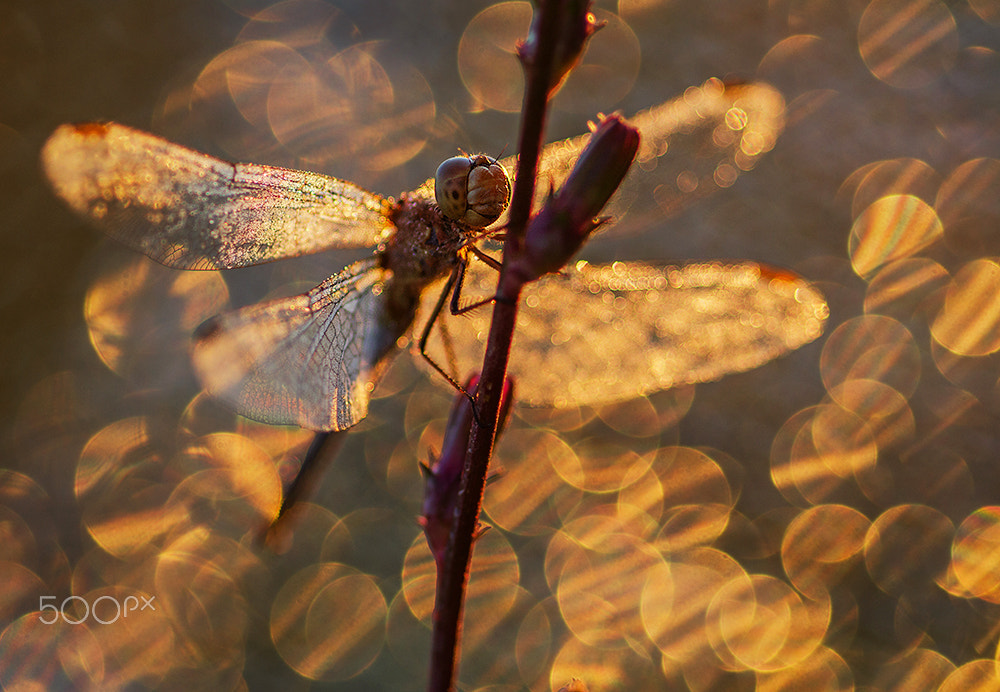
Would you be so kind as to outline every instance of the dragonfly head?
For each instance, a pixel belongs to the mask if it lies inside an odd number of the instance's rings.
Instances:
[[[443,162],[437,170],[435,181],[435,194],[436,200],[443,213],[450,219],[476,228],[488,226],[498,219],[506,209],[510,200],[511,184],[507,172],[497,160],[484,155],[452,157]]]

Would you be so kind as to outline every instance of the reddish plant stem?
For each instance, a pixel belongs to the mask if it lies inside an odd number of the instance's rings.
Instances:
[[[544,0],[538,27],[538,45],[528,72],[519,143],[519,160],[505,241],[504,258],[481,377],[476,396],[478,425],[473,425],[459,496],[458,514],[448,545],[443,573],[438,575],[428,692],[448,692],[453,689],[456,674],[464,598],[473,543],[495,435],[501,394],[516,320],[521,283],[505,280],[509,257],[520,251],[532,204],[536,174],[542,142],[559,24],[562,19],[565,0]]]

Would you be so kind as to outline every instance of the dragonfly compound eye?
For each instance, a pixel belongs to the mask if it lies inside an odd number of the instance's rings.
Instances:
[[[445,216],[473,227],[485,227],[497,220],[509,203],[511,185],[507,172],[499,162],[484,155],[471,157],[453,157],[442,163],[437,170],[435,185],[435,195],[438,203]]]

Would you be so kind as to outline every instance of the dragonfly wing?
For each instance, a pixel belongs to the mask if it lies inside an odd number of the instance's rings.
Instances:
[[[582,264],[559,275],[549,275],[525,287],[508,368],[517,379],[518,402],[534,405],[559,406],[609,403],[684,384],[711,381],[730,373],[752,369],[819,337],[828,312],[824,298],[802,278],[750,262],[654,266],[620,262],[603,266]],[[447,319],[442,332],[435,335],[432,356],[448,363],[448,338],[462,376],[480,367],[491,310],[474,310],[467,318]],[[468,289],[488,296],[496,282],[496,272],[478,267],[466,281]]]
[[[387,237],[393,228],[387,218],[388,201],[347,182],[319,174],[251,164],[232,164],[167,141],[153,135],[113,123],[62,125],[50,136],[42,151],[42,165],[57,194],[73,209],[110,236],[167,266],[185,269],[235,268],[335,248],[373,246]]]
[[[192,362],[208,393],[228,403],[242,415],[271,424],[293,424],[313,430],[342,430],[353,425],[366,416],[369,397],[387,359],[384,336],[379,332],[381,298],[384,276],[370,259],[353,264],[305,294],[261,303],[217,316],[198,328]]]
[[[741,172],[750,170],[773,146],[784,125],[785,104],[780,92],[762,82],[726,86],[719,79],[711,79],[701,86],[688,89],[683,96],[641,112],[627,120],[640,130],[640,148],[631,170],[602,213],[613,220],[616,233],[638,232],[667,217],[676,215],[693,203],[719,189],[733,184]],[[556,189],[564,182],[591,136],[583,135],[547,145],[541,153],[534,203],[535,210],[540,208],[552,184]],[[414,194],[434,199],[434,178],[425,182]],[[512,176],[516,174],[517,157],[509,157],[500,161]],[[494,225],[507,223],[506,213]]]
[[[701,86],[689,88],[683,96],[644,111],[628,120],[640,130],[640,148],[630,172],[601,214],[612,217],[615,233],[638,232],[675,215],[721,188],[731,186],[742,172],[752,169],[760,158],[772,149],[784,125],[785,103],[780,93],[769,85],[756,83],[729,86],[714,78]],[[565,165],[575,162],[578,142],[565,150],[546,151],[540,179],[565,177]]]

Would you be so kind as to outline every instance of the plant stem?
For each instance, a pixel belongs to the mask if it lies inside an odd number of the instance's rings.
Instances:
[[[545,0],[540,10],[537,47],[528,71],[519,142],[519,160],[505,241],[504,258],[482,373],[476,396],[478,425],[473,425],[459,496],[459,513],[449,540],[443,573],[438,575],[428,692],[448,692],[453,689],[456,673],[463,604],[473,543],[495,434],[499,407],[516,318],[521,284],[504,280],[510,255],[520,251],[533,200],[535,180],[544,129],[557,36],[566,0]]]

